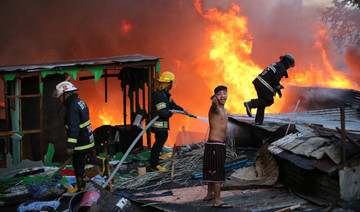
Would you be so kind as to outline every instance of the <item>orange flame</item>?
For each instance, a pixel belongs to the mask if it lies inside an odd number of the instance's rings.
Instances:
[[[252,50],[252,38],[249,34],[247,28],[247,19],[239,14],[241,10],[239,6],[233,3],[227,13],[222,13],[215,7],[203,12],[197,3],[196,7],[200,14],[213,24],[208,29],[211,45],[211,49],[208,53],[211,60],[215,62],[217,69],[219,70],[217,76],[211,75],[209,86],[213,88],[222,83],[219,79],[223,78],[223,80],[231,91],[229,94],[229,101],[227,103],[227,108],[233,112],[231,113],[243,113],[242,107],[239,107],[239,103],[246,101],[256,96],[256,92],[253,88],[252,81],[261,70],[251,59],[250,57]],[[202,74],[206,77],[206,69],[204,66]]]
[[[245,113],[245,108],[240,106],[244,102],[257,97],[257,95],[252,82],[258,74],[260,74],[265,67],[261,68],[254,63],[251,58],[252,48],[252,38],[247,29],[247,21],[246,17],[240,15],[241,8],[234,3],[225,14],[214,8],[202,10],[200,0],[196,0],[194,3],[196,10],[212,24],[208,28],[208,35],[210,42],[210,46],[207,52],[208,56],[216,65],[218,73],[213,75],[208,79],[210,88],[214,88],[220,84],[227,84],[229,91],[229,100],[226,107],[233,113]],[[280,82],[285,85],[308,86],[317,86],[337,88],[349,88],[360,89],[345,73],[333,68],[327,57],[326,51],[324,47],[324,43],[330,40],[323,25],[318,24],[318,33],[313,47],[320,50],[323,69],[316,69],[312,63],[308,70],[302,70],[296,67],[292,69],[289,78]],[[274,106],[266,108],[266,112],[279,113],[286,101],[286,97],[280,100],[276,100]],[[200,67],[202,76],[207,77],[206,71],[209,67]]]
[[[289,84],[293,85],[302,86],[316,86],[336,88],[348,88],[359,89],[359,85],[358,87],[351,78],[344,73],[335,69],[331,64],[328,59],[327,54],[324,47],[324,43],[330,40],[324,25],[320,23],[317,23],[318,27],[318,33],[316,36],[316,40],[313,47],[320,50],[321,58],[325,70],[315,69],[311,63],[309,70],[303,71],[294,72],[290,80]]]

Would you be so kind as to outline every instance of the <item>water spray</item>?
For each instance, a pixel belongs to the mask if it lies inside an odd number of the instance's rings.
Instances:
[[[190,117],[195,118],[201,120],[205,122],[208,122],[208,118],[198,116],[188,113],[187,114],[183,111],[177,110],[170,110],[174,113],[177,113],[189,116]]]

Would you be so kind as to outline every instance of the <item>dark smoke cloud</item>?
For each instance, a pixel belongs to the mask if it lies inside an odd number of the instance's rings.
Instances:
[[[354,75],[353,80],[354,78],[359,85],[360,83],[360,46],[351,45],[353,46],[349,46],[346,51],[345,60],[347,64],[350,68],[352,71],[353,77]]]

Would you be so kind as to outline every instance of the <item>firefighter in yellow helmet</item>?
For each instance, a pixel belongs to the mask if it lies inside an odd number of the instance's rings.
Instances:
[[[150,171],[166,171],[166,169],[159,165],[159,156],[160,152],[168,137],[169,123],[169,119],[173,114],[172,110],[178,110],[183,111],[188,115],[188,111],[177,105],[173,100],[169,92],[175,82],[175,75],[170,72],[165,72],[161,74],[161,75],[157,81],[158,81],[157,91],[152,94],[151,109],[151,114],[153,118],[158,115],[159,117],[153,124],[151,127],[151,131],[155,134],[155,142],[151,148],[150,165]]]
[[[66,107],[65,124],[67,138],[66,153],[72,155],[74,171],[76,179],[77,187],[68,189],[67,193],[72,193],[85,190],[87,185],[84,181],[85,167],[85,163],[87,163],[99,166],[100,170],[100,176],[105,176],[107,168],[107,163],[105,158],[97,157],[94,153],[94,138],[89,117],[89,110],[85,102],[79,98],[76,92],[78,89],[70,81],[63,81],[57,85],[54,91],[54,97],[60,98],[60,99]]]

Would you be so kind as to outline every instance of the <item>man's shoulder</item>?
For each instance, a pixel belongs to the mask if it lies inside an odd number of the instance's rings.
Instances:
[[[80,109],[82,110],[87,107],[86,103],[81,99],[77,97],[78,98],[74,98],[70,103],[69,101],[69,107],[73,109]]]
[[[273,66],[279,71],[280,70],[284,70],[285,72],[286,69],[284,64],[280,61],[280,62],[273,63]]]
[[[163,90],[158,90],[154,92],[153,95],[154,97],[159,98],[167,98],[169,95]]]

